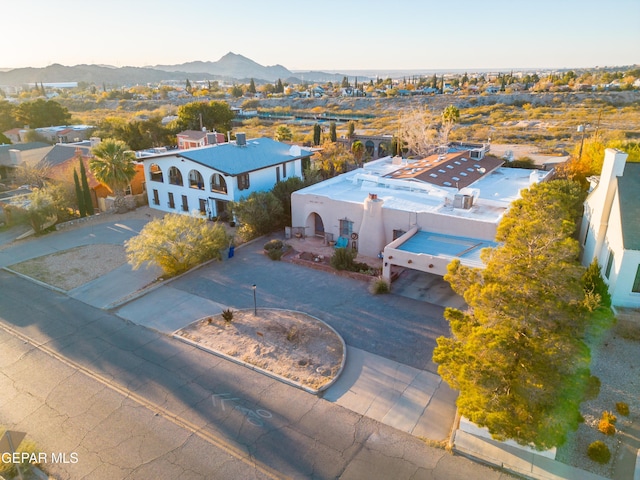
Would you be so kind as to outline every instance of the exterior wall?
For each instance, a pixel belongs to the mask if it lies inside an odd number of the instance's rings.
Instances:
[[[238,201],[254,192],[271,190],[276,182],[276,167],[280,168],[281,181],[294,176],[301,176],[301,160],[287,161],[287,177],[282,177],[282,164],[260,170],[249,172],[249,189],[240,190],[238,186],[238,177],[222,174],[214,169],[176,156],[146,157],[143,162],[148,202],[151,207],[165,212],[191,214],[195,211],[199,212],[201,199],[207,202],[209,216],[213,217],[218,215],[216,207],[216,200],[225,201]],[[226,182],[227,194],[210,189],[212,174],[220,173]],[[197,170],[203,178],[204,184],[204,190],[189,187],[189,174],[190,170]],[[182,176],[183,186],[169,184],[169,171],[171,167],[177,168]],[[161,169],[163,176],[163,183],[151,179],[150,168],[152,164],[156,164]],[[182,205],[182,195],[187,196],[188,211],[184,211]],[[171,208],[169,204],[169,193],[173,193],[175,207]],[[159,204],[154,203],[154,190],[158,191]]]
[[[631,291],[640,259],[640,252],[633,250],[625,250],[623,242],[621,216],[617,187],[617,177],[623,175],[627,154],[611,149],[607,149],[605,153],[605,159],[599,183],[588,196],[585,205],[585,212],[581,226],[580,238],[582,242],[583,249],[582,262],[587,267],[595,258],[599,263],[604,280],[608,284],[613,305],[640,308],[640,293],[635,293]],[[614,254],[608,278],[605,274],[610,251]]]
[[[498,224],[492,222],[440,214],[432,212],[423,212],[419,213],[382,207],[382,234],[375,233],[376,238],[372,241],[360,234],[362,225],[365,211],[364,204],[368,194],[363,194],[363,203],[344,202],[317,195],[294,192],[292,196],[292,227],[305,227],[305,235],[312,235],[315,229],[313,213],[318,214],[322,219],[325,232],[333,234],[334,241],[339,235],[340,220],[346,219],[353,222],[353,232],[358,233],[359,237],[357,247],[360,253],[367,256],[377,256],[382,249],[379,245],[378,236],[382,236],[382,247],[392,241],[394,230],[408,231],[414,227],[437,233],[459,236],[468,236],[480,239],[494,241]],[[432,263],[425,258],[425,262]],[[352,245],[352,239],[348,246]]]
[[[145,183],[144,166],[141,164],[136,164],[136,173],[134,177],[131,182],[131,194],[136,195],[144,193]]]

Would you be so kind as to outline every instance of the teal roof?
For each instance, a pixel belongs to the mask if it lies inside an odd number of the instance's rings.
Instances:
[[[406,251],[418,254],[425,254],[434,256],[455,257],[463,259],[475,264],[483,265],[480,257],[481,251],[485,248],[494,248],[498,246],[496,242],[468,237],[455,236],[424,231],[419,231],[398,247],[398,250]]]
[[[299,155],[291,155],[292,145],[280,142],[265,137],[256,139],[248,139],[245,145],[238,145],[234,142],[194,149],[184,150],[172,154],[196,162],[225,174],[233,176],[265,168],[298,159],[311,156],[312,152],[303,149],[299,149]],[[294,146],[294,150],[299,148]]]
[[[640,163],[631,163],[627,162],[625,166],[623,176],[617,178],[618,182],[618,191],[621,216],[623,244],[626,250],[640,250]]]

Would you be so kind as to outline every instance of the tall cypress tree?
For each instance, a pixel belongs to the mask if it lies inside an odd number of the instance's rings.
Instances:
[[[336,142],[337,140],[336,122],[331,122],[330,125],[330,138],[332,142]]]
[[[314,126],[313,141],[315,146],[319,145],[321,140],[321,127],[317,122]]]
[[[74,178],[75,190],[77,199],[77,203],[80,217],[86,217],[86,209],[84,201],[84,196],[80,184],[78,177],[77,171],[78,170],[74,169]]]
[[[80,163],[80,167],[82,190],[86,213],[91,216],[94,212],[93,203],[89,186],[86,174],[84,163],[80,157],[79,161]]]

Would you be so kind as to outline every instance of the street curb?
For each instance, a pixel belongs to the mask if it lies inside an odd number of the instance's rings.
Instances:
[[[300,313],[321,323],[333,332],[342,344],[343,352],[341,363],[338,371],[334,377],[328,382],[317,389],[310,388],[298,382],[249,363],[237,358],[207,347],[177,334],[180,329],[171,334],[171,337],[204,351],[252,370],[289,385],[300,389],[306,392],[314,395],[318,395],[332,386],[338,379],[342,373],[346,363],[347,351],[346,344],[340,334],[332,327],[325,322],[318,318],[303,312],[285,309],[268,308],[262,310],[284,311]],[[196,320],[190,324],[202,321],[207,316]]]

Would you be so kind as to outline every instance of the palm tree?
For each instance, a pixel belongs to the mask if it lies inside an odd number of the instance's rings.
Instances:
[[[135,175],[136,171],[134,163],[135,156],[134,152],[130,150],[129,146],[121,140],[111,139],[105,139],[92,149],[93,158],[89,161],[89,167],[97,180],[109,186],[114,193],[115,197],[114,206],[119,214],[127,210],[124,200],[124,191]]]

